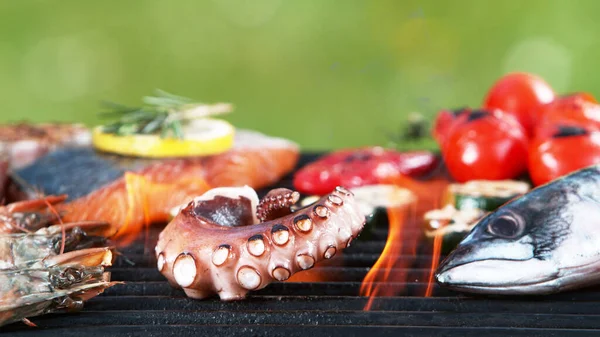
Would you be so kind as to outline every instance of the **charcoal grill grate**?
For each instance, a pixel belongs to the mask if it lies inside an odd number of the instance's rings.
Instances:
[[[584,336],[600,332],[600,290],[594,288],[580,291],[541,297],[524,297],[505,299],[466,297],[435,286],[433,297],[423,297],[427,285],[425,275],[431,262],[430,247],[422,245],[416,258],[411,256],[397,256],[414,262],[409,277],[400,296],[374,299],[373,311],[362,311],[369,299],[358,295],[362,279],[377,259],[385,244],[386,231],[379,229],[367,240],[360,239],[329,264],[319,268],[328,275],[328,282],[295,282],[275,283],[251,295],[247,300],[235,302],[222,302],[217,299],[199,301],[186,298],[183,292],[170,287],[156,269],[153,247],[158,230],[152,228],[143,239],[122,252],[135,266],[119,258],[112,269],[113,280],[125,280],[126,284],[113,287],[87,303],[83,312],[76,314],[55,314],[32,318],[39,328],[31,328],[19,323],[0,328],[0,332],[13,336],[114,336],[118,335],[151,337],[182,336],[360,336],[364,335],[399,336],[475,336],[489,335],[508,336]],[[278,186],[291,187],[291,177],[286,177]],[[300,165],[316,158],[314,154],[303,156]],[[385,289],[399,284],[377,284]],[[420,233],[409,233],[404,237],[411,237]]]

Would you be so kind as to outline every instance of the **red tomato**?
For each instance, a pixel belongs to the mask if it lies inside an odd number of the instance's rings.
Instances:
[[[460,182],[477,179],[498,180],[515,178],[526,171],[527,165],[527,136],[520,124],[509,118],[500,118],[501,112],[492,112],[480,110],[474,110],[460,117],[465,121],[456,123],[450,132],[442,152],[448,170],[454,179]]]
[[[380,183],[383,179],[391,178],[400,174],[415,177],[428,173],[437,166],[438,160],[433,153],[426,151],[417,151],[401,153],[394,150],[377,147],[339,150],[324,156],[300,169],[294,176],[293,182],[294,188],[303,193],[321,195],[331,192],[339,185],[347,188]]]
[[[543,136],[548,134],[547,128],[551,129],[557,124],[579,126],[586,128],[600,129],[600,106],[591,95],[584,93],[579,93],[558,98],[554,101],[545,105],[541,109],[540,118],[538,124],[535,128],[535,133],[536,137]]]
[[[436,140],[441,148],[443,148],[445,141],[453,128],[468,122],[470,118],[470,113],[475,110],[466,107],[458,109],[452,110],[445,109],[439,112],[434,123],[433,132],[433,136]],[[508,114],[498,109],[492,109],[494,110],[486,111],[498,118],[507,120],[513,123],[519,124],[512,114]]]
[[[560,97],[560,99],[568,101],[569,100],[578,100],[590,103],[593,103],[598,104],[598,102],[592,94],[585,92],[579,92],[575,93],[569,94]]]
[[[600,131],[600,128],[595,125],[587,125],[584,123],[579,123],[567,121],[568,122],[561,122],[546,124],[542,127],[537,128],[535,136],[531,142],[535,141],[546,140],[558,134],[570,133],[570,130],[583,129],[589,131]]]
[[[543,104],[553,101],[555,95],[552,88],[540,77],[526,73],[511,73],[504,76],[497,81],[490,90],[487,95],[484,102],[484,108],[491,109],[499,109],[504,111],[509,114],[513,114],[525,129],[527,135],[533,135],[533,126],[537,118],[537,114]]]
[[[600,163],[600,131],[592,131],[579,127],[568,127],[561,130],[548,138],[538,138],[530,144],[528,165],[531,179],[536,186],[546,183],[572,172],[594,164]]]
[[[475,119],[482,114],[488,114],[492,115],[496,119],[502,120],[513,125],[517,128],[522,129],[522,127],[518,120],[511,114],[509,114],[499,109],[479,109],[475,110],[470,109],[466,110],[463,110],[463,113],[457,115],[457,116],[453,122],[449,127],[447,131],[447,136],[451,133],[453,129],[471,121]]]
[[[465,112],[469,110],[468,108],[461,108],[452,110],[447,109],[441,110],[436,117],[433,125],[432,134],[433,138],[437,141],[441,148],[443,145],[445,138],[453,124],[456,120],[458,116]]]

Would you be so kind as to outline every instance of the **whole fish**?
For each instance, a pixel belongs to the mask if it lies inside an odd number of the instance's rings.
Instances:
[[[480,220],[470,233],[442,263],[437,270],[436,279],[441,285],[464,292],[494,294],[546,294],[600,283],[600,164],[580,170],[532,190],[528,193],[509,202]]]

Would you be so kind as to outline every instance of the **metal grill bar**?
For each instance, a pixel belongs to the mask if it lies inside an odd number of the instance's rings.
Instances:
[[[342,253],[343,265],[349,268],[369,268],[376,262],[380,255],[379,253],[361,253],[353,252],[352,254]],[[113,270],[116,270],[120,268],[154,268],[155,261],[148,258],[148,256],[137,255],[128,255],[127,258],[136,265],[132,265],[123,259],[119,259],[115,261]],[[432,256],[428,255],[409,256],[403,255],[391,255],[397,262],[404,264],[408,263],[423,266],[430,264],[432,260]],[[332,265],[328,261],[324,261],[319,265]],[[358,249],[353,250],[357,251]]]
[[[299,283],[285,282],[287,283],[275,283],[266,288],[255,292],[255,296],[275,296],[279,295],[288,296],[357,296],[361,285],[361,282],[321,282],[309,283],[305,282]],[[167,284],[163,282],[132,282],[106,293],[103,297],[126,296],[185,296],[182,291],[172,288]],[[415,296],[424,294],[427,286],[427,283],[375,283],[383,289],[403,289],[403,295]],[[435,286],[436,296],[453,295],[450,291]]]
[[[135,279],[138,281],[148,282],[157,281],[163,281],[164,277],[160,274],[156,272],[156,268],[145,267],[143,268],[121,268],[111,269],[113,278],[119,280],[124,279],[128,280]],[[369,270],[369,267],[325,267],[317,270],[325,274],[326,274],[328,279],[335,279],[344,282],[361,282]],[[391,275],[412,272],[423,275],[427,275],[429,271],[428,269],[390,269]]]
[[[433,297],[423,298],[427,284],[428,269],[431,263],[431,246],[423,242],[416,256],[400,255],[395,257],[405,267],[392,269],[391,274],[409,274],[405,282],[375,283],[381,289],[401,289],[400,296],[374,299],[371,311],[362,311],[369,299],[358,295],[362,280],[383,250],[387,236],[387,229],[376,228],[353,243],[352,247],[316,268],[327,276],[327,282],[295,282],[273,283],[266,288],[253,293],[244,301],[224,302],[214,299],[200,301],[187,298],[182,291],[171,287],[157,271],[153,248],[160,228],[150,228],[141,240],[122,252],[128,260],[118,259],[111,271],[114,280],[125,280],[126,284],[113,287],[87,303],[84,311],[78,314],[54,314],[32,319],[40,327],[33,329],[22,324],[14,324],[0,329],[12,336],[114,336],[118,335],[152,337],[207,335],[214,336],[363,336],[476,336],[488,335],[509,336],[585,336],[600,330],[600,290],[596,288],[541,297],[517,297],[498,299],[483,297],[468,297],[434,286]],[[413,230],[405,232],[404,236],[412,239],[422,234]],[[281,185],[290,187],[291,181],[288,176]]]
[[[222,310],[227,310],[240,314],[247,311],[259,311],[272,312],[305,310],[318,311],[361,311],[367,303],[368,299],[363,297],[337,296],[254,296],[243,302],[193,301],[183,297],[157,296],[147,296],[143,298],[136,296],[123,296],[117,300],[105,297],[101,297],[91,303],[86,309],[97,311],[108,310],[176,310],[205,311],[210,312]],[[501,313],[509,318],[514,319],[510,314],[519,314],[597,315],[600,301],[582,301],[575,304],[567,298],[554,300],[498,300],[494,301],[463,297],[436,297],[430,298],[401,296],[374,299],[373,311],[416,312],[431,312],[437,315],[483,313],[496,314]],[[463,321],[464,325],[476,324],[475,322]]]
[[[98,336],[158,337],[205,336],[287,336],[291,337],[302,336],[330,336],[334,337],[361,336],[373,336],[394,337],[401,336],[422,337],[441,337],[454,336],[471,337],[494,336],[529,337],[556,337],[569,336],[578,337],[591,335],[591,331],[587,329],[547,329],[512,327],[508,328],[486,327],[452,327],[414,326],[354,326],[332,325],[310,326],[291,325],[274,327],[275,326],[243,325],[219,325],[215,326],[193,325],[161,325],[151,326],[145,325],[94,325],[75,328],[67,327],[39,331],[34,334],[42,337],[51,336],[76,337],[97,335]],[[29,336],[33,334],[22,332],[13,332],[10,336]]]
[[[222,325],[224,321],[229,325],[254,325],[285,326],[291,324],[305,326],[335,325],[352,326],[431,326],[460,327],[467,324],[473,327],[512,327],[516,324],[514,319],[503,313],[454,313],[440,314],[432,312],[362,311],[348,311],[330,312],[309,310],[311,311],[249,312],[238,313],[230,310],[205,312],[201,314],[186,310],[146,310],[144,314],[144,319],[140,321],[140,313],[133,311],[87,311],[77,316],[77,320],[70,323],[73,328],[95,325],[98,321],[107,322],[117,322],[121,325],[131,326],[138,325],[142,322],[148,325],[164,324],[169,325],[185,325],[189,326],[200,325]],[[574,329],[600,329],[600,322],[595,315],[535,314],[519,314],[521,324],[533,328]],[[46,323],[45,328],[63,327],[69,318],[63,317],[57,317],[53,320]]]

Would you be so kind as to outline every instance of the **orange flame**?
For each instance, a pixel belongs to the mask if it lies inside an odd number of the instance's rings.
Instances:
[[[120,246],[125,246],[130,244],[138,238],[141,231],[153,223],[166,222],[169,220],[169,213],[172,208],[190,201],[195,197],[202,194],[210,189],[210,186],[202,179],[195,177],[192,179],[182,179],[175,184],[171,183],[161,183],[153,181],[141,175],[127,172],[125,176],[128,205],[125,221],[115,234],[114,238]]]
[[[398,261],[396,258],[403,253],[403,233],[402,229],[407,222],[407,214],[413,207],[406,207],[391,208],[387,210],[390,227],[386,244],[380,257],[365,277],[361,285],[360,292],[362,296],[370,296],[369,300],[364,310],[368,310],[372,307],[374,296],[392,296],[396,291],[391,287],[381,288],[381,282],[387,281],[391,272],[395,267],[400,268],[400,272],[395,273],[400,280],[395,281],[404,281],[406,278],[406,268],[407,261],[402,259]]]
[[[299,282],[297,283],[329,282],[334,282],[339,281],[342,277],[339,272],[336,272],[336,267],[338,268],[343,266],[343,252],[338,251],[335,258],[319,262],[320,263],[313,268],[300,271],[291,276],[286,282],[294,283]]]
[[[188,175],[180,176],[176,182],[168,181],[162,181],[156,177],[130,172],[126,172],[123,180],[118,181],[85,197],[78,199],[66,204],[61,205],[61,210],[65,211],[64,220],[68,222],[87,220],[96,220],[109,222],[111,226],[103,235],[110,237],[121,248],[129,245],[140,237],[140,233],[152,223],[164,223],[169,220],[171,208],[186,203],[210,189],[212,187],[199,175],[194,176]]]
[[[397,258],[403,255],[415,257],[420,235],[413,238],[404,238],[404,232],[418,232],[421,228],[421,219],[425,212],[438,206],[443,192],[449,183],[447,179],[440,177],[424,182],[417,181],[401,175],[388,183],[408,189],[416,195],[416,201],[403,207],[388,209],[389,231],[385,246],[378,260],[367,274],[362,282],[360,292],[361,296],[368,296],[369,299],[364,309],[368,311],[372,308],[375,297],[395,296],[402,291],[408,275],[407,267],[413,262],[409,259]],[[438,263],[441,250],[442,237],[435,238],[431,265],[428,271],[428,285],[425,295],[430,296],[433,290],[433,276]],[[383,283],[391,281],[394,283],[382,287]]]
[[[433,292],[434,279],[435,271],[439,265],[439,261],[441,253],[441,249],[443,240],[443,236],[441,234],[437,234],[434,236],[432,257],[431,266],[429,272],[428,284],[425,295],[427,297],[431,297]]]

